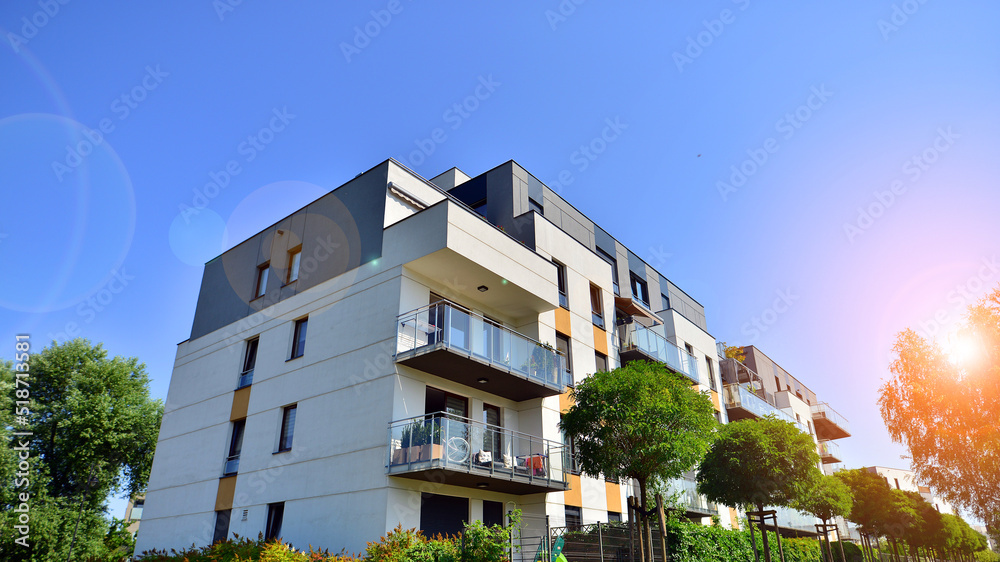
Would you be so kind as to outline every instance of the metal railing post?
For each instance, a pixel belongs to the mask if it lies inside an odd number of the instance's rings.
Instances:
[[[602,533],[602,523],[599,522],[598,525],[599,552],[600,552],[600,562],[604,562],[603,534]]]

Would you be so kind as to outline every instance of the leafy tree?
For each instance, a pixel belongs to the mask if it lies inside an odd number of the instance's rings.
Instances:
[[[712,501],[730,506],[755,507],[761,512],[767,506],[788,506],[805,498],[821,474],[817,466],[819,458],[814,441],[790,422],[768,417],[727,424],[720,429],[719,435],[702,461],[697,475],[698,491]],[[765,555],[770,561],[770,554],[765,537]]]
[[[636,361],[612,371],[595,373],[576,386],[572,393],[575,403],[565,414],[560,424],[561,429],[576,442],[581,471],[588,475],[616,480],[635,479],[639,485],[642,511],[647,511],[647,487],[651,480],[677,478],[696,464],[708,448],[718,424],[713,415],[714,409],[708,396],[695,390],[686,378],[671,371],[660,363]]]
[[[29,357],[30,411],[24,418],[13,418],[9,391],[0,396],[0,430],[7,442],[0,452],[0,509],[0,524],[10,530],[19,518],[20,493],[29,493],[31,549],[14,544],[12,533],[5,532],[0,540],[0,558],[7,560],[36,560],[65,559],[79,519],[80,523],[73,554],[74,559],[103,558],[122,543],[121,532],[105,518],[105,498],[112,492],[138,493],[145,488],[162,414],[162,403],[149,397],[149,380],[143,365],[135,358],[109,357],[101,345],[93,346],[86,340],[78,339],[60,344],[55,343]],[[29,482],[25,488],[7,476],[21,439],[10,440],[11,431],[32,431],[26,447],[30,452]],[[13,363],[0,363],[0,389],[11,389],[14,379]]]
[[[725,342],[721,342],[724,348],[724,353],[726,358],[731,358],[741,362],[745,362],[745,352],[742,347],[735,345],[729,345]]]
[[[943,524],[941,514],[917,492],[909,491],[903,491],[914,514],[913,524],[905,531],[902,538],[912,551],[916,552],[933,548],[937,539],[943,532]]]
[[[843,481],[828,475],[823,475],[818,478],[814,487],[808,491],[807,495],[792,504],[795,508],[814,515],[826,525],[835,517],[846,517],[850,512],[853,502],[850,490]],[[827,552],[832,561],[833,555],[828,533],[826,536]],[[845,553],[841,552],[843,558]]]
[[[973,342],[977,349],[974,355],[957,364],[934,342],[929,342],[910,329],[899,334],[894,350],[898,357],[889,368],[894,377],[881,387],[879,402],[882,416],[892,439],[908,447],[913,469],[919,478],[940,492],[954,505],[965,508],[992,527],[1000,527],[1000,425],[995,423],[996,412],[1000,410],[1000,287],[977,304],[969,307],[966,320],[957,337],[964,342]]]
[[[915,514],[907,497],[901,491],[892,489],[882,477],[875,473],[862,469],[838,471],[834,476],[842,480],[851,491],[853,502],[848,518],[857,524],[859,531],[868,543],[868,555],[875,559],[871,540],[879,537],[888,536],[894,540],[904,537],[908,529],[914,522]]]

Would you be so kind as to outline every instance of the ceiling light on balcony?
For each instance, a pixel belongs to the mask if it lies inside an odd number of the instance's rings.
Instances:
[[[485,292],[489,290],[487,286],[484,285],[480,285],[477,289],[481,292]]]
[[[489,484],[486,482],[480,482],[476,484],[476,487],[479,488],[483,489],[488,488]]]
[[[480,384],[485,384],[489,382],[489,379],[485,377],[481,377],[477,379],[477,382]]]

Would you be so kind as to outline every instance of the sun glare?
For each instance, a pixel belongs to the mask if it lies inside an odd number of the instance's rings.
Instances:
[[[975,337],[970,335],[959,332],[952,332],[947,337],[942,346],[943,351],[946,353],[952,363],[958,365],[968,365],[976,360],[980,352],[979,345]]]

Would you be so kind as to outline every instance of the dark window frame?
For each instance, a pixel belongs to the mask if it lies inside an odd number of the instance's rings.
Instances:
[[[293,329],[293,336],[291,354],[289,359],[295,359],[302,356],[304,353],[308,327],[308,317],[307,317],[296,320]]]
[[[302,245],[301,244],[288,251],[288,258],[285,285],[291,284],[299,279],[299,275],[301,264]]]
[[[214,544],[227,539],[229,532],[229,527],[231,519],[231,509],[221,510],[216,511],[216,518],[213,535],[212,544]]]
[[[278,442],[278,453],[286,452],[291,450],[293,444],[295,427],[297,415],[297,404],[286,406],[282,409],[282,418]]]
[[[597,246],[597,254],[603,259],[611,265],[614,294],[620,296],[619,276],[618,275],[617,262],[616,258],[612,256],[602,249]]]
[[[592,312],[592,323],[596,326],[602,329],[605,329],[604,313],[603,308],[603,295],[600,287],[590,284],[590,296]]]
[[[630,280],[633,298],[637,300],[648,308],[649,306],[649,300],[648,283],[638,275],[633,272],[630,275]]]
[[[258,266],[253,299],[262,298],[266,293],[270,267],[270,262],[266,262],[263,264]]]
[[[284,502],[268,503],[268,509],[264,536],[265,540],[275,539],[280,537],[283,520]]]
[[[568,298],[568,282],[566,269],[566,265],[554,260],[551,262],[557,267],[557,287],[559,294],[559,304],[561,308],[569,309]]]

